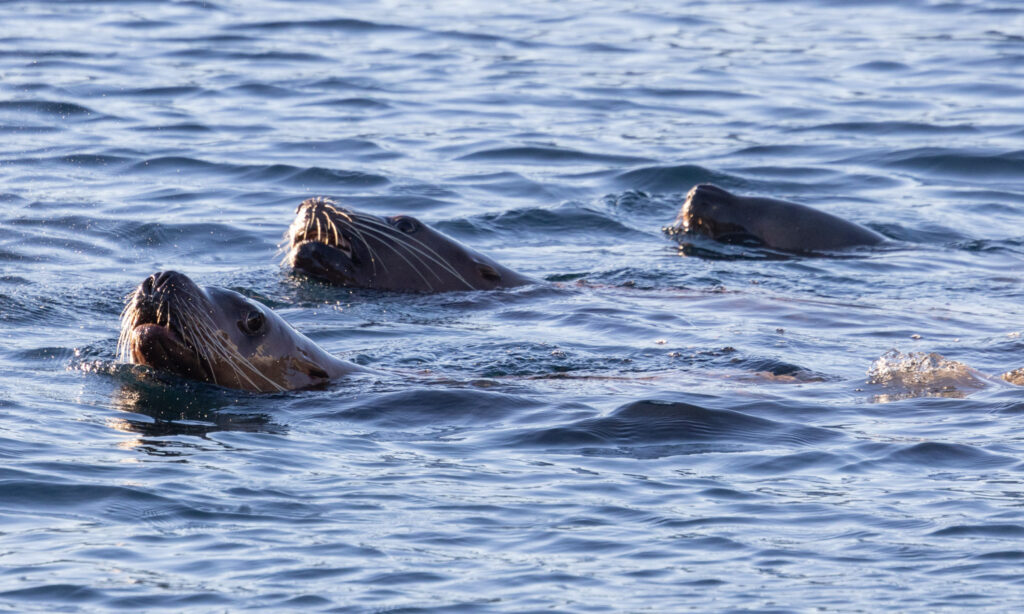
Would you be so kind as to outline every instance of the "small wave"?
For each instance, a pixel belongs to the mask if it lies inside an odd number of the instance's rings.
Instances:
[[[980,178],[1002,178],[1018,181],[1024,178],[1024,150],[1008,151],[1004,152],[974,151],[930,147],[858,156],[842,160],[844,162],[869,163],[878,166],[889,166],[923,173],[929,175],[976,180]]]
[[[134,159],[121,156],[98,154],[75,154],[70,155],[51,157],[38,157],[10,159],[6,163],[13,165],[35,166],[62,165],[68,165],[80,167],[100,167],[113,166],[130,162]]]
[[[157,125],[135,126],[130,129],[141,132],[152,132],[181,133],[185,134],[194,133],[204,133],[215,132],[212,128],[199,123],[189,122],[184,123]]]
[[[625,225],[608,214],[583,203],[569,201],[554,209],[531,207],[514,209],[497,213],[484,214],[476,216],[471,220],[473,226],[507,231],[518,235],[539,237],[553,235],[571,237],[576,241],[591,243],[596,235],[611,236],[618,242],[629,236],[638,236],[647,234]]]
[[[211,223],[207,222],[182,223],[141,222],[134,220],[125,222],[109,221],[106,232],[129,245],[149,249],[154,249],[167,245],[177,250],[195,248],[204,252],[216,249],[249,248],[260,243],[259,237],[232,224]]]
[[[54,603],[77,604],[99,601],[105,598],[104,593],[87,586],[72,584],[41,584],[36,586],[0,592],[0,598],[11,601],[22,602]]]
[[[1024,525],[1016,524],[999,523],[1001,524],[979,525],[957,525],[948,527],[931,533],[931,535],[939,537],[969,537],[973,538],[984,537],[1001,539],[1010,538],[1017,539],[1024,538]]]
[[[54,126],[18,124],[0,124],[0,134],[44,134],[49,133],[58,132],[62,129]]]
[[[291,175],[284,183],[295,186],[302,187],[335,188],[345,186],[371,187],[384,185],[390,183],[388,179],[380,175],[365,173],[357,171],[351,171],[328,169],[320,167],[313,167],[300,170]]]
[[[760,455],[753,455],[739,459],[729,464],[732,470],[753,474],[778,476],[806,471],[813,471],[823,473],[842,466],[847,462],[843,455],[822,451],[803,451],[791,454],[777,455],[765,458]]]
[[[826,441],[839,435],[827,429],[779,422],[731,410],[707,408],[683,402],[646,400],[631,403],[621,407],[605,417],[585,419],[570,425],[546,428],[518,434],[512,440],[515,446],[561,447],[598,446],[632,446],[656,444],[708,443],[712,444],[739,443],[767,444],[773,447],[781,445],[806,445]]]
[[[244,94],[258,99],[262,98],[281,99],[302,96],[302,93],[293,89],[280,87],[263,83],[248,83],[230,87],[226,90],[234,94]]]
[[[1001,240],[981,239],[963,239],[962,236],[948,244],[949,247],[961,250],[968,252],[994,254],[998,253],[1013,254],[1019,254],[1024,253],[1024,237],[1017,239],[1005,239]]]
[[[1019,462],[1015,457],[991,453],[971,445],[937,442],[924,442],[901,448],[883,458],[882,462],[903,463],[925,468],[969,470],[979,470],[990,468],[1013,465]]]
[[[348,98],[340,98],[324,100],[316,100],[305,106],[328,107],[337,107],[347,109],[372,110],[387,110],[392,108],[392,105],[385,101],[375,99],[366,97],[352,97]]]
[[[13,352],[12,356],[21,360],[33,362],[58,362],[63,364],[72,359],[75,355],[75,350],[64,347],[45,347]]]
[[[900,62],[890,61],[871,61],[853,67],[854,69],[875,72],[883,72],[887,73],[894,72],[898,72],[910,70],[910,66]]]
[[[203,47],[197,47],[188,49],[170,51],[163,54],[164,57],[173,58],[180,58],[209,61],[217,60],[232,61],[268,62],[287,64],[312,62],[319,63],[332,62],[327,56],[313,53],[272,51],[260,52],[246,52],[228,51]]]
[[[753,98],[751,94],[727,90],[709,89],[665,88],[648,87],[614,88],[593,87],[581,89],[585,92],[620,97],[625,97],[636,100],[649,98],[682,99],[706,98],[717,99],[730,99]]]
[[[276,145],[277,149],[284,151],[311,153],[344,154],[366,159],[383,159],[400,158],[403,154],[386,150],[370,140],[355,138],[343,138],[341,139],[297,141],[283,142]]]
[[[345,407],[320,414],[318,418],[345,420],[369,423],[381,428],[446,427],[499,422],[503,417],[539,407],[538,402],[527,398],[508,394],[470,389],[445,390],[429,388],[414,388],[397,392],[375,395],[371,398],[352,401]]]
[[[7,507],[31,509],[45,508],[51,512],[63,508],[78,509],[86,505],[113,501],[131,501],[137,503],[176,505],[164,498],[133,487],[92,484],[81,484],[57,482],[51,479],[41,480],[22,480],[0,480],[0,488],[4,493],[4,503]]]
[[[452,181],[457,182],[463,186],[511,198],[518,198],[533,201],[553,200],[559,198],[559,191],[547,182],[530,179],[521,174],[509,171],[494,173],[488,173],[476,175],[466,175],[454,177]]]
[[[205,89],[194,86],[169,86],[167,87],[150,87],[119,90],[115,93],[119,96],[130,97],[153,98],[176,98],[184,96],[197,95],[203,93]]]
[[[415,30],[415,28],[399,25],[386,24],[351,18],[334,18],[318,20],[281,20],[227,25],[228,30],[248,30],[281,31],[296,29],[310,29],[319,30],[342,31],[349,33],[385,31],[404,31]]]
[[[194,158],[170,156],[150,159],[134,164],[130,169],[137,172],[157,172],[163,174],[176,174],[185,171],[192,174],[220,175],[230,175],[250,181],[257,180],[305,188],[311,187],[328,189],[346,186],[373,187],[391,183],[387,178],[379,175],[354,171],[316,167],[303,168],[284,164],[258,165],[239,165],[211,162]]]
[[[135,171],[144,172],[179,173],[183,171],[194,172],[213,172],[226,166],[215,163],[189,157],[175,156],[152,158],[138,162],[130,169]]]
[[[149,30],[173,27],[179,25],[174,22],[163,20],[135,19],[122,19],[120,20],[113,20],[106,23],[106,25],[128,29],[141,30]]]
[[[636,169],[621,173],[616,178],[618,183],[630,189],[658,193],[685,192],[699,183],[713,183],[728,188],[743,186],[749,183],[740,178],[729,174],[713,171],[700,166],[684,164],[673,166],[654,166]]]
[[[555,162],[562,163],[573,163],[594,162],[620,165],[650,162],[648,158],[590,153],[570,149],[554,147],[522,146],[518,147],[497,148],[479,151],[461,156],[455,159],[463,161],[511,161],[523,163],[548,164]]]
[[[760,156],[776,158],[789,156],[816,159],[822,158],[829,154],[833,154],[837,149],[831,146],[813,145],[759,145],[741,148],[733,153],[738,156]],[[828,169],[815,169],[822,173],[833,172]]]
[[[470,32],[459,30],[438,30],[425,33],[430,36],[434,36],[472,43],[479,43],[488,44],[501,43],[515,47],[526,48],[547,47],[547,44],[534,41],[515,38],[507,36],[482,32]]]
[[[94,54],[66,49],[52,49],[48,50],[40,49],[32,49],[16,50],[0,50],[0,58],[25,58],[33,60],[44,58],[80,59],[93,58]]]
[[[11,296],[0,292],[0,322],[7,324],[21,324],[44,323],[50,320],[58,310],[58,306],[51,303],[40,302],[31,297]]]
[[[819,132],[853,134],[894,135],[970,135],[979,133],[978,127],[968,124],[960,124],[946,125],[907,121],[888,121],[836,122],[810,126],[791,128],[792,132]]]
[[[391,91],[391,88],[384,86],[382,82],[376,79],[369,77],[352,76],[344,78],[338,77],[331,77],[315,81],[308,84],[307,88],[334,91],[348,91],[352,90],[361,91]]]
[[[12,101],[0,101],[0,112],[27,113],[57,117],[62,119],[81,118],[99,118],[105,116],[87,107],[75,103],[43,100],[16,100]]]

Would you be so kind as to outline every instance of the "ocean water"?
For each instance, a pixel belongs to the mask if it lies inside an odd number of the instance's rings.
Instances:
[[[993,378],[1024,364],[1024,6],[1008,0],[641,2],[221,2],[0,2],[0,597],[0,611],[603,612],[1010,611],[1024,604],[1024,390]],[[331,352],[382,372],[315,390],[260,396],[193,383],[116,362],[115,347],[123,298],[148,274],[170,268],[264,301]],[[505,291],[411,295],[339,290],[293,274],[280,264],[279,244],[298,202],[320,194],[373,213],[410,213],[539,282]],[[871,227],[892,239],[885,247],[828,257],[801,257],[664,235],[690,187],[702,181],[744,194],[797,200]]]

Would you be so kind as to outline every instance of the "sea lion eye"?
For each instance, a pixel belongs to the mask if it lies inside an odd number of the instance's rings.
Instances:
[[[251,310],[246,314],[244,318],[240,320],[238,324],[240,329],[245,333],[251,335],[256,335],[262,332],[265,322],[264,314],[257,310]]]
[[[398,216],[393,218],[392,217],[392,222],[397,229],[402,232],[408,234],[414,233],[419,227],[418,222],[413,218],[405,216]]]

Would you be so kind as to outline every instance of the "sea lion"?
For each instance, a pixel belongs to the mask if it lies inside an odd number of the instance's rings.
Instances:
[[[405,292],[441,292],[463,290],[486,290],[530,284],[532,280],[459,243],[411,216],[403,215],[388,217],[377,216],[338,206],[334,201],[323,197],[314,197],[304,201],[298,206],[294,220],[285,236],[285,245],[288,251],[285,259],[295,270],[339,286]]]
[[[859,246],[877,245],[887,239],[877,232],[827,213],[799,204],[770,198],[738,196],[712,184],[699,184],[691,189],[674,223],[663,230],[668,234],[699,233],[721,242],[756,245],[784,251],[797,252],[829,251]]]
[[[1024,367],[1023,367],[1005,373],[1000,376],[1003,380],[1015,385],[1024,386]]]
[[[311,340],[297,331],[270,309],[231,290],[210,286],[201,288],[185,275],[174,271],[154,273],[141,283],[128,297],[121,319],[118,353],[122,360],[170,372],[180,376],[232,388],[256,392],[274,392],[311,387],[365,369],[330,355]]]

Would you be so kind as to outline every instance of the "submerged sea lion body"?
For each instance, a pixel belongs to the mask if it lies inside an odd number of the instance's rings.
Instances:
[[[130,296],[122,315],[118,351],[122,359],[186,377],[227,387],[256,392],[272,392],[311,387],[366,369],[332,356],[311,340],[294,329],[269,308],[230,290],[211,286],[201,288],[185,275],[172,271],[155,273],[142,282]]]
[[[286,261],[296,270],[339,286],[406,292],[439,292],[463,290],[485,290],[529,284],[532,280],[463,245],[410,216],[381,217],[341,207],[329,199],[316,196],[301,203],[286,237],[288,249]]]
[[[730,243],[745,243],[763,246],[783,251],[800,252],[830,251],[859,246],[876,245],[885,241],[885,237],[870,229],[804,205],[770,198],[738,196],[711,184],[700,184],[692,188],[674,223],[664,230],[672,234],[685,233],[703,234],[715,240]]]
[[[1024,367],[1023,367],[1005,373],[1001,375],[1002,379],[1012,384],[1024,386]]]

